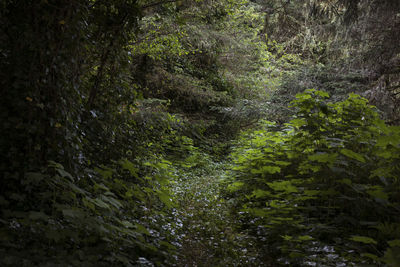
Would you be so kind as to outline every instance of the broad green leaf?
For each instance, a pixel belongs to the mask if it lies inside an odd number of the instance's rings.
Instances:
[[[284,191],[288,193],[291,193],[298,192],[297,187],[296,187],[289,181],[274,181],[276,182],[267,183],[273,190],[278,191]]]
[[[268,196],[271,196],[271,193],[268,191],[263,190],[259,189],[257,189],[253,191],[251,195],[251,196],[256,198],[260,198]]]
[[[385,176],[390,177],[391,175],[391,169],[388,167],[381,167],[376,169],[371,172],[370,178],[376,177],[380,177],[380,176],[384,177]]]
[[[291,119],[290,124],[296,127],[300,127],[301,126],[306,125],[306,123],[307,123],[305,119],[301,118],[297,118],[292,120]]]
[[[313,91],[315,95],[316,95],[320,96],[324,98],[328,98],[329,97],[329,93],[324,91],[318,90],[314,90],[316,91]]]
[[[263,166],[261,169],[261,173],[267,173],[272,174],[279,173],[281,170],[281,168],[277,166]]]
[[[388,200],[388,196],[389,197],[387,193],[383,192],[383,188],[380,186],[373,186],[371,190],[367,190],[367,193],[375,198],[381,199]]]
[[[235,182],[229,185],[228,184],[228,189],[231,193],[232,192],[236,191],[240,189],[244,186],[244,182],[238,181],[239,182]]]

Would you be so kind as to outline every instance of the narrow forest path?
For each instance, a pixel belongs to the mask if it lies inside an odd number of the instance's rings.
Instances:
[[[175,214],[177,231],[179,238],[179,249],[178,253],[177,266],[193,267],[198,266],[261,266],[256,261],[256,249],[252,246],[253,242],[251,237],[240,231],[237,227],[238,223],[229,211],[232,204],[221,197],[222,182],[225,172],[223,164],[211,164],[205,168],[199,169],[181,176],[173,188],[174,196],[179,204]]]

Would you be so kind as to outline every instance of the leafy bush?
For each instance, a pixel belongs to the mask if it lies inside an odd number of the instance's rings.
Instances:
[[[327,103],[328,94],[322,91],[309,90],[297,95],[292,105],[298,110],[290,122],[279,128],[272,123],[264,121],[260,130],[244,133],[236,149],[232,154],[235,163],[232,169],[232,182],[228,189],[231,195],[237,198],[237,208],[243,218],[245,224],[258,238],[260,245],[264,250],[261,254],[272,256],[282,263],[301,264],[311,262],[376,263],[386,262],[393,265],[400,264],[394,256],[399,248],[400,228],[399,214],[400,192],[398,177],[400,170],[400,128],[387,126],[378,116],[377,112],[360,96],[351,93],[347,100],[335,103]]]

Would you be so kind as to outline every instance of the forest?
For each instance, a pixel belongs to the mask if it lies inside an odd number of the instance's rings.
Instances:
[[[400,266],[400,0],[2,0],[0,4],[0,173],[0,266],[176,266],[180,267],[271,266]]]

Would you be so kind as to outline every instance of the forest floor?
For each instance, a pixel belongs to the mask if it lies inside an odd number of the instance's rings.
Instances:
[[[238,219],[233,217],[230,212],[232,203],[224,199],[221,195],[224,174],[225,176],[224,164],[211,164],[214,168],[207,167],[193,172],[186,173],[180,177],[173,188],[174,196],[179,204],[179,207],[174,212],[176,223],[176,231],[179,237],[179,249],[177,259],[177,266],[194,267],[199,266],[260,266],[257,262],[257,252],[253,238],[238,228]]]

